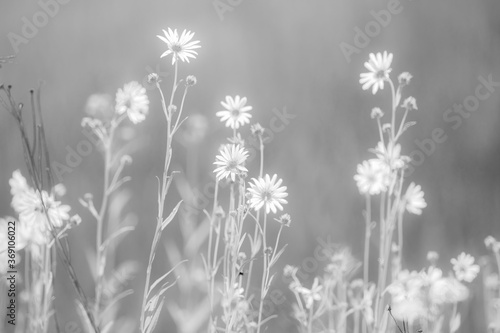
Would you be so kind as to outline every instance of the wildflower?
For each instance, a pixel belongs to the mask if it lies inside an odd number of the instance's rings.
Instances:
[[[413,181],[408,187],[405,196],[405,202],[406,208],[408,212],[417,215],[421,215],[423,208],[428,207],[424,199],[424,193],[421,189],[421,185],[416,185]]]
[[[249,202],[250,207],[258,210],[265,206],[267,215],[271,211],[276,214],[277,209],[283,210],[282,204],[287,204],[288,202],[284,199],[289,195],[285,192],[287,188],[286,186],[279,187],[282,183],[282,179],[277,180],[277,176],[276,174],[271,178],[267,173],[264,178],[260,177],[259,179],[252,178],[254,183],[250,183],[250,187],[248,190],[251,195]]]
[[[399,169],[404,167],[405,163],[401,155],[401,144],[394,144],[392,141],[388,143],[387,148],[380,140],[375,149],[371,149],[370,151],[376,154],[378,159],[384,162],[389,168],[393,169]]]
[[[116,95],[116,109],[117,113],[121,115],[126,112],[131,122],[135,124],[139,123],[144,120],[149,110],[149,100],[146,94],[146,89],[136,81],[132,81],[131,83],[125,84],[123,89],[119,89]]]
[[[248,111],[252,110],[252,106],[246,106],[247,101],[246,97],[241,98],[238,94],[234,99],[230,96],[226,96],[226,101],[221,101],[221,105],[226,109],[216,113],[216,116],[220,117],[221,122],[226,122],[226,127],[230,127],[234,129],[238,129],[239,127],[244,125],[245,123],[249,123],[252,116]]]
[[[107,94],[93,94],[88,97],[86,104],[85,109],[86,114],[94,118],[98,118],[104,120],[108,120],[112,118],[113,112],[113,99],[111,95]]]
[[[409,97],[407,97],[403,102],[401,106],[409,111],[415,110],[419,110],[418,109],[415,98],[411,96]]]
[[[362,164],[358,164],[357,169],[358,174],[354,176],[354,179],[357,183],[358,188],[361,194],[375,195],[380,193],[386,191],[387,187],[387,180],[386,182],[388,171],[386,165],[377,159],[371,159],[365,162],[364,160]]]
[[[484,241],[485,245],[487,248],[492,250],[495,252],[496,252],[500,251],[500,242],[496,240],[493,236],[489,235],[491,236],[486,237]]]
[[[246,160],[248,156],[248,152],[244,148],[239,145],[232,144],[223,146],[220,151],[220,155],[217,155],[214,164],[218,166],[214,171],[216,174],[217,180],[221,180],[229,176],[234,183],[236,175],[242,172],[246,172],[248,171],[243,165]]]
[[[284,273],[283,274],[288,277],[293,276],[297,273],[298,269],[299,268],[291,265],[285,265],[284,269],[283,270]]]
[[[20,233],[24,237],[37,244],[46,244],[51,236],[51,228],[47,219],[48,216],[53,227],[60,228],[70,219],[69,211],[71,206],[61,204],[61,202],[55,200],[54,196],[42,190],[41,194],[35,192],[35,190],[28,186],[26,180],[22,175],[19,170],[15,170],[9,182],[11,189],[11,193],[13,197],[11,205],[19,215]]]
[[[475,259],[470,255],[463,252],[456,258],[451,259],[451,263],[453,264],[453,270],[455,271],[455,275],[459,281],[472,282],[476,277],[480,270],[479,266],[474,264]]]
[[[427,260],[434,266],[439,258],[439,254],[437,252],[433,251],[429,251],[427,254]]]
[[[371,113],[371,117],[372,119],[379,118],[383,117],[384,113],[383,112],[379,107],[376,107],[372,109]]]
[[[186,82],[186,86],[192,86],[196,85],[197,81],[197,78],[193,75],[189,75],[188,77],[187,75]]]
[[[259,123],[256,123],[251,126],[251,131],[253,135],[262,136],[265,130]]]
[[[189,58],[195,59],[197,54],[194,50],[202,46],[198,45],[199,41],[191,41],[194,35],[194,33],[190,31],[184,30],[179,38],[179,36],[176,28],[173,32],[171,28],[168,28],[168,33],[166,30],[162,30],[165,36],[157,35],[157,37],[167,44],[168,50],[163,53],[160,57],[161,58],[172,54],[172,66],[179,59],[184,62],[189,62]]]
[[[466,286],[461,283],[456,279],[452,277],[447,277],[436,280],[430,287],[429,292],[429,299],[432,303],[437,304],[442,304],[446,303],[451,304],[457,303],[463,301],[467,299],[469,295],[469,292]]]
[[[376,94],[379,88],[383,91],[384,85],[384,81],[389,79],[389,73],[393,70],[390,68],[394,54],[385,52],[382,55],[380,52],[376,54],[370,53],[370,58],[369,62],[365,62],[364,65],[370,72],[360,74],[360,79],[359,81],[364,91],[372,87],[372,93]]]
[[[304,287],[300,287],[298,288],[298,292],[304,297],[305,303],[306,308],[309,309],[311,308],[314,302],[314,301],[318,301],[322,298],[320,293],[323,287],[323,286],[319,285],[319,281],[317,277],[315,277],[313,284],[310,290]]]
[[[147,82],[151,84],[161,83],[161,79],[159,75],[160,74],[155,73],[150,73],[147,78]]]
[[[291,218],[289,214],[283,214],[277,219],[275,218],[276,221],[284,226],[289,227],[291,222]]]
[[[405,319],[412,323],[417,319],[425,316],[427,311],[423,299],[422,287],[424,284],[422,277],[418,272],[414,271],[410,272],[408,270],[404,270],[398,273],[397,277],[393,283],[387,287],[387,291],[391,294],[393,307],[394,311],[393,314],[395,318],[401,320]]]
[[[408,72],[404,72],[399,75],[398,80],[401,87],[405,86],[409,84],[413,76]]]
[[[356,271],[357,268],[359,268],[360,264],[354,257],[351,252],[348,248],[342,248],[334,253],[331,259],[331,263],[326,267],[325,271],[330,273],[339,278],[342,277],[347,277]]]

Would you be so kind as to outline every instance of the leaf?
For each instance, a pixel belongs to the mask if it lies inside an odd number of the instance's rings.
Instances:
[[[278,253],[274,256],[273,257],[270,263],[270,267],[271,267],[276,263],[279,258],[283,253],[288,244],[285,244]]]
[[[164,220],[163,221],[161,226],[161,230],[163,231],[173,219],[175,216],[180,206],[183,201],[184,200],[180,200],[176,206],[174,208],[168,217]]]
[[[401,134],[405,132],[408,129],[416,124],[416,121],[409,121],[411,122],[406,122],[403,127],[401,131]]]
[[[459,328],[461,324],[461,317],[460,313],[458,313],[454,316],[456,317],[451,318],[450,323],[450,333],[452,333],[456,332]]]
[[[154,328],[155,328],[159,318],[162,308],[164,304],[165,299],[163,298],[160,304],[156,309],[155,313],[154,313],[153,317],[148,317],[146,320],[146,329],[145,333],[149,333],[153,332]]]
[[[100,249],[101,251],[105,251],[106,249],[114,239],[121,235],[122,234],[133,230],[136,228],[133,226],[127,226],[119,229],[110,235],[101,245]]]
[[[169,276],[172,272],[173,271],[181,264],[185,262],[187,262],[187,260],[183,260],[176,265],[169,271],[156,280],[151,286],[148,292],[148,296],[155,287],[164,279]]]

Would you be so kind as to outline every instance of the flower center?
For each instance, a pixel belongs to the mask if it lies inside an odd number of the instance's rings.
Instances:
[[[240,114],[240,111],[237,109],[233,109],[231,112],[231,116],[234,118],[238,118]]]
[[[386,75],[385,76],[385,72],[384,70],[380,70],[378,71],[377,71],[375,75],[377,79],[384,79]]]
[[[263,191],[261,195],[263,200],[267,202],[270,201],[271,201],[272,197],[272,193],[269,191]]]
[[[172,44],[171,48],[174,53],[178,53],[182,51],[182,48],[180,44]]]
[[[236,169],[238,165],[237,161],[233,160],[232,160],[227,163],[227,169],[231,171]]]

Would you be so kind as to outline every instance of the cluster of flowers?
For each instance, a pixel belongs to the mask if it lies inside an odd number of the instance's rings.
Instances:
[[[474,264],[474,258],[464,252],[452,261],[454,273],[444,277],[442,270],[436,266],[437,253],[430,253],[431,266],[421,272],[402,270],[403,242],[403,217],[405,213],[420,215],[427,205],[421,186],[411,182],[404,191],[405,172],[411,159],[402,154],[402,148],[398,141],[403,133],[416,123],[406,119],[409,113],[418,109],[415,98],[409,96],[402,102],[402,89],[411,82],[412,75],[406,71],[399,75],[397,90],[390,77],[393,54],[385,52],[370,55],[369,61],[364,64],[368,72],[360,74],[360,83],[364,91],[371,88],[373,95],[384,89],[385,83],[391,87],[392,107],[388,122],[383,122],[384,112],[378,107],[372,109],[371,118],[377,123],[379,140],[375,148],[369,150],[375,156],[358,165],[354,179],[360,192],[366,198],[365,223],[365,246],[363,263],[358,262],[345,248],[333,255],[331,264],[327,266],[324,277],[315,278],[311,288],[305,288],[296,276],[296,268],[287,266],[284,273],[291,277],[290,289],[296,295],[297,303],[294,307],[294,315],[304,332],[319,332],[328,328],[328,332],[346,332],[348,326],[354,328],[354,332],[382,332],[388,329],[390,315],[395,320],[400,320],[411,325],[418,324],[427,332],[439,332],[446,317],[451,332],[457,331],[460,325],[460,315],[457,311],[457,304],[469,298],[469,290],[466,284],[472,282],[479,272],[479,266]],[[379,247],[377,255],[378,272],[376,282],[369,281],[370,239],[373,231],[377,226],[379,233]],[[372,219],[372,202],[379,202],[380,219],[377,224]],[[356,278],[357,270],[363,266],[362,278]],[[393,241],[393,234],[397,230],[397,241]]]

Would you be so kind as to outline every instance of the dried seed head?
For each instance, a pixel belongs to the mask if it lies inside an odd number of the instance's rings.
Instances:
[[[196,85],[197,81],[197,79],[194,75],[191,75],[187,76],[185,83],[186,81],[186,86],[192,86]]]

